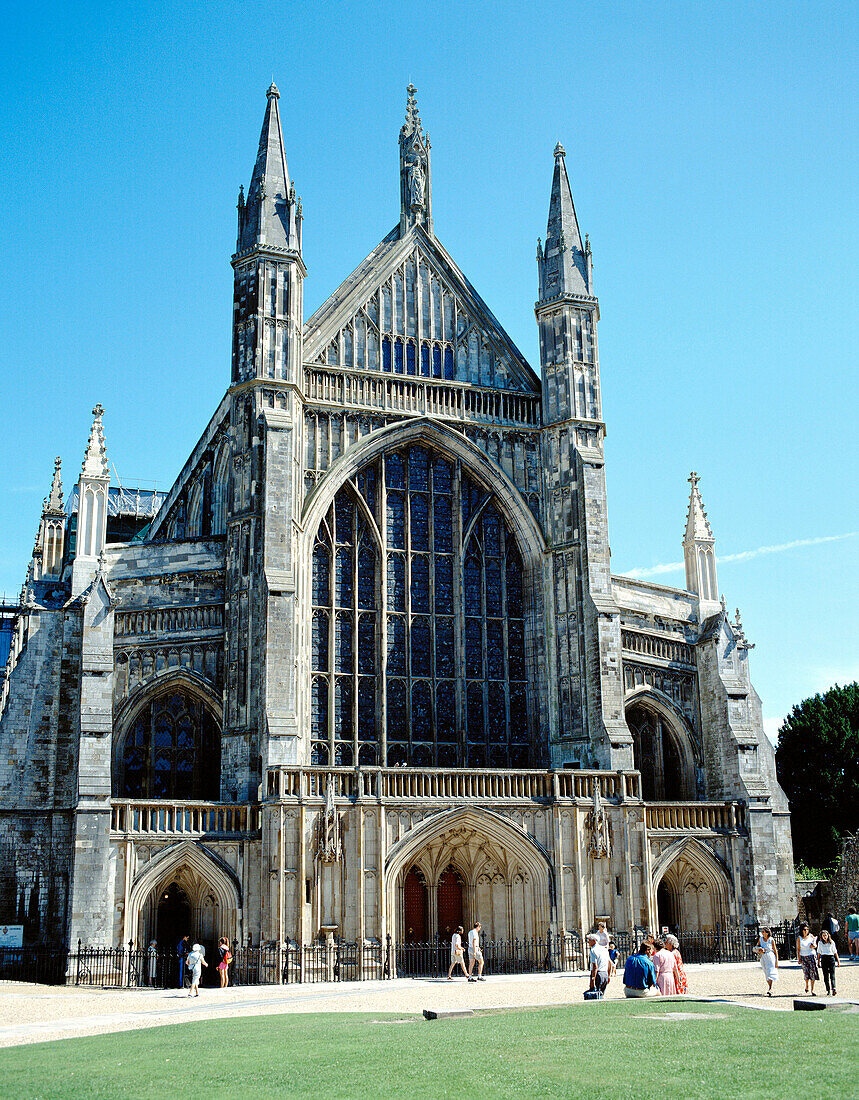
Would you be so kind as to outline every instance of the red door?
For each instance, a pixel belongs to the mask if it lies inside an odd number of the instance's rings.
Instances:
[[[441,938],[448,941],[457,927],[463,924],[463,885],[461,877],[453,867],[449,866],[439,880],[437,896],[438,924],[438,933]]]
[[[404,883],[404,942],[409,943],[425,943],[427,939],[427,891],[424,878],[420,871],[413,867],[407,874]]]

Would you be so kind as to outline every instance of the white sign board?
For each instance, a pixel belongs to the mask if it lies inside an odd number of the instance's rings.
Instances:
[[[0,925],[0,948],[15,948],[22,947],[23,943],[23,925]]]

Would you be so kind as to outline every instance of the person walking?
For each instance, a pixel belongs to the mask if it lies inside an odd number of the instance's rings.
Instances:
[[[836,996],[835,979],[835,966],[841,966],[836,944],[833,937],[825,927],[821,932],[817,946],[817,957],[820,965],[827,994],[831,996]]]
[[[848,940],[848,947],[851,960],[855,960],[859,959],[859,914],[853,905],[848,910],[846,918],[846,932]]]
[[[218,947],[220,958],[217,968],[219,972],[220,982],[220,988],[226,988],[229,984],[229,967],[233,957],[226,936],[219,939]]]
[[[199,944],[195,943],[185,959],[185,965],[189,972],[191,981],[189,997],[195,996],[199,996],[199,983],[201,975],[201,968],[208,965],[205,960],[204,956],[205,952],[203,947]]]
[[[156,982],[157,962],[157,942],[154,938],[149,944],[147,954],[148,983],[150,987],[154,987]]]
[[[759,943],[755,950],[758,955],[767,983],[767,996],[771,997],[773,984],[778,978],[778,954],[770,927],[761,928]]]
[[[470,982],[487,980],[483,977],[484,961],[480,940],[481,926],[480,921],[476,921],[473,927],[468,934],[468,953],[469,957],[468,978]],[[476,961],[478,969],[477,978],[473,977],[473,969]]]
[[[604,993],[609,981],[609,974],[611,966],[611,961],[606,947],[599,943],[598,934],[591,932],[587,937],[589,948],[590,979],[589,990],[597,992],[600,996]]]
[[[657,985],[661,994],[666,995],[673,995],[677,993],[675,977],[677,962],[673,953],[662,940],[657,940],[654,945],[656,950],[653,959],[653,965],[655,970]]]
[[[819,980],[819,973],[817,964],[816,939],[811,933],[808,923],[803,923],[800,927],[799,934],[796,941],[796,958],[802,969],[805,985],[805,992],[815,997],[814,986],[815,982]]]
[[[681,954],[679,950],[679,939],[673,934],[669,934],[666,938],[666,948],[674,955],[676,962],[674,977],[676,990],[677,994],[684,994],[687,992],[688,984]]]
[[[190,934],[185,934],[180,940],[177,945],[177,955],[179,963],[179,988],[184,988],[185,979],[186,959],[190,949]]]
[[[627,958],[623,974],[624,996],[628,998],[646,997],[649,989],[656,986],[656,977],[654,969],[649,957],[650,946],[643,942],[636,952]]]
[[[455,966],[459,964],[465,977],[469,977],[464,961],[464,954],[462,942],[463,926],[459,925],[453,933],[451,940],[450,953],[450,965],[447,980],[449,981],[453,980],[452,974]]]
[[[610,936],[608,935],[605,922],[598,922],[596,934],[598,943],[601,947],[608,948],[610,940]]]

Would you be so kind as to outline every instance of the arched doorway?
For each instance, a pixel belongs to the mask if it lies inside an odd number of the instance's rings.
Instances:
[[[666,925],[675,933],[710,932],[727,925],[731,917],[733,890],[726,870],[710,849],[696,840],[679,841],[662,854],[654,870],[656,885],[656,909],[660,926]]]
[[[694,759],[687,732],[679,719],[669,720],[663,710],[638,698],[626,708],[626,722],[632,734],[635,766],[641,773],[642,797],[645,801],[692,801],[696,798]]]
[[[448,942],[453,933],[459,925],[464,925],[463,892],[463,881],[458,871],[453,867],[449,865],[439,879],[437,891],[437,918],[438,936]]]
[[[668,927],[670,931],[676,933],[679,927],[676,898],[669,882],[663,878],[657,889],[657,920],[659,928]]]
[[[404,934],[404,943],[427,943],[427,919],[428,913],[426,881],[421,871],[417,867],[412,867],[405,876],[403,888]]]

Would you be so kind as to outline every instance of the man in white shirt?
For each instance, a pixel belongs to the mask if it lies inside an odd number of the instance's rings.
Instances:
[[[465,967],[462,940],[462,934],[464,930],[462,926],[458,926],[451,939],[451,945],[450,966],[447,980],[452,980],[452,974],[454,967],[458,964],[462,969],[464,975],[468,978],[468,972]]]
[[[587,938],[589,944],[590,982],[589,989],[603,993],[608,985],[611,962],[607,949],[599,943],[597,933],[590,933]]]
[[[480,941],[481,924],[477,920],[468,935],[468,952],[469,956],[468,979],[470,982],[477,981],[486,981],[483,976],[484,962]],[[477,978],[473,977],[473,970],[475,962],[477,962],[478,968]]]

